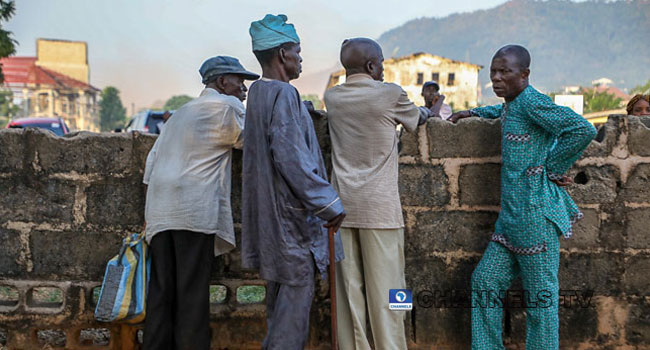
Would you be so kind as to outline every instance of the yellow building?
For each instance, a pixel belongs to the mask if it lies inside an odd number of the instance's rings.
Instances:
[[[425,105],[421,95],[422,85],[427,81],[433,80],[438,82],[442,94],[446,96],[445,103],[449,104],[456,110],[477,107],[480,96],[480,87],[478,77],[478,73],[482,66],[460,61],[456,61],[443,57],[426,53],[417,53],[406,56],[384,60],[384,80],[401,86],[407,93],[411,101],[420,106]],[[341,70],[330,75],[327,88],[343,83],[345,79],[345,71]]]
[[[51,117],[58,116],[64,119],[70,130],[86,130],[99,132],[98,96],[101,91],[89,84],[89,69],[86,43],[60,40],[37,39],[37,57],[8,57],[0,60],[5,78],[3,86],[13,92],[15,104],[21,107],[20,117]]]

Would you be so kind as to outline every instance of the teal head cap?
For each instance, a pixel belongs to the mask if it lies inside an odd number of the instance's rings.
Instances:
[[[287,16],[282,14],[276,16],[274,15],[268,14],[261,20],[252,22],[249,30],[252,40],[252,45],[253,51],[264,51],[281,45],[288,42],[296,43],[300,43],[300,40],[293,25],[286,23],[287,19]]]

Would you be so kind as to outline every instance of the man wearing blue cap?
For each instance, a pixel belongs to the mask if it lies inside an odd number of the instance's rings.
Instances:
[[[285,23],[288,17],[268,15],[263,19],[252,23],[250,29],[254,53],[263,68],[263,78],[251,85],[246,120],[243,165],[242,218],[242,263],[245,268],[259,268],[261,277],[267,281],[267,333],[261,349],[302,350],[307,342],[309,327],[309,313],[314,293],[314,277],[317,270],[325,276],[328,263],[328,233],[322,226],[338,229],[345,215],[340,199],[327,179],[325,167],[311,118],[297,91],[288,81],[298,78],[301,70],[300,41],[292,24]],[[342,245],[336,235],[337,261],[342,257]]]
[[[205,88],[197,98],[178,109],[165,125],[148,156],[143,182],[148,185],[145,210],[146,236],[152,257],[144,336],[144,350],[169,349],[210,349],[209,311],[209,283],[213,257],[227,252],[235,247],[235,241],[230,201],[232,148],[241,148],[245,110],[242,102],[246,97],[245,80],[256,80],[260,75],[245,70],[235,57],[219,56],[207,59],[199,69]]]

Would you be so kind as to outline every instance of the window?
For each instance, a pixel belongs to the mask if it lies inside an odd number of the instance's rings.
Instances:
[[[424,78],[423,73],[417,73],[417,85],[423,85],[424,82]]]
[[[439,82],[439,73],[435,72],[431,74],[431,80],[437,82]]]
[[[449,73],[448,76],[447,85],[449,86],[453,86],[455,83],[455,73]]]

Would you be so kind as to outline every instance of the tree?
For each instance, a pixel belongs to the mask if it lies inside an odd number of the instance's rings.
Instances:
[[[588,89],[583,91],[584,99],[584,113],[589,113],[610,110],[617,109],[621,107],[622,98],[617,97],[612,94],[605,92],[598,92],[594,89]]]
[[[175,95],[177,96],[173,96],[166,101],[163,108],[165,110],[176,110],[193,99],[193,98],[187,95]]]
[[[16,116],[20,110],[19,106],[13,105],[13,93],[9,90],[0,90],[0,116],[11,118]]]
[[[110,131],[124,126],[126,119],[126,111],[119,96],[119,89],[108,85],[101,93],[101,100],[99,104],[100,112],[100,131]]]
[[[643,85],[641,85],[634,87],[631,91],[632,94],[650,94],[650,78],[647,83]]]
[[[19,43],[14,39],[12,37],[12,32],[2,29],[2,23],[0,23],[0,58],[9,56],[15,54],[15,46]],[[15,2],[12,0],[0,0],[0,22],[6,22],[12,17],[15,12]],[[4,76],[0,65],[0,82],[4,82]]]
[[[310,101],[313,103],[315,111],[316,110],[322,110],[324,106],[323,107],[323,103],[317,95],[313,94],[308,94],[310,95],[301,95],[301,100],[305,100]]]

